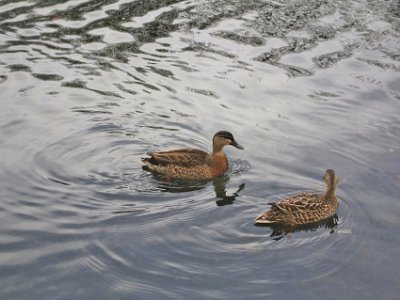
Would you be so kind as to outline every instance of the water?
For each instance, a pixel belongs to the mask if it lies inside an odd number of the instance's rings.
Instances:
[[[398,1],[293,1],[265,1],[205,0],[197,1],[60,0],[56,1],[0,1],[0,237],[0,299],[349,299],[397,299],[400,285],[399,187],[400,183],[400,6]],[[211,137],[217,130],[230,130],[245,150],[226,148],[231,164],[229,173],[212,181],[186,183],[165,181],[142,170],[140,160],[146,151],[184,147],[210,149]],[[326,223],[285,236],[270,228],[254,226],[254,218],[267,209],[266,203],[306,190],[323,191],[323,170],[334,168],[340,180],[338,224]]]

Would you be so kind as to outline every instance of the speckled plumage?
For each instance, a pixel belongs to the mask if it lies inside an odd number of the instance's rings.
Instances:
[[[215,134],[213,138],[213,151],[210,153],[196,149],[181,149],[158,152],[148,152],[149,158],[142,158],[142,162],[145,164],[144,168],[150,171],[170,176],[174,178],[191,179],[209,179],[223,174],[228,170],[229,164],[223,149],[224,145],[231,145],[243,150],[243,147],[236,142],[231,133],[224,131],[220,131]]]
[[[289,225],[291,226],[308,224],[318,222],[334,216],[339,204],[335,193],[336,187],[338,181],[333,170],[326,170],[324,177],[327,188],[326,192],[324,194],[320,195],[308,192],[302,193],[275,203],[267,203],[272,206],[269,210],[256,218],[256,224],[276,224]]]

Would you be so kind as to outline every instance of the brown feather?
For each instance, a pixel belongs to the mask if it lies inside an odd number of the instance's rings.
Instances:
[[[150,171],[167,175],[174,178],[191,179],[209,179],[221,175],[228,170],[228,161],[223,151],[223,147],[227,145],[231,145],[240,149],[244,149],[234,139],[231,133],[224,131],[220,131],[215,134],[213,138],[213,150],[210,154],[201,150],[188,148],[157,152],[148,152],[149,158],[141,158],[144,164],[143,168]]]
[[[201,150],[195,149],[179,149],[177,150],[166,151],[158,152],[148,152],[147,154],[153,158],[158,164],[163,165],[173,164],[178,166],[189,167],[198,165],[203,163],[207,156],[207,152]]]
[[[321,195],[308,192],[299,194],[289,198],[273,203],[269,203],[272,207],[266,212],[256,218],[256,223],[263,224],[267,224],[278,223],[288,225],[302,225],[317,222],[328,218],[334,215],[338,206],[338,200],[335,193],[337,179],[333,170],[327,170],[325,174],[330,177],[326,181],[327,185],[327,189],[325,193]]]

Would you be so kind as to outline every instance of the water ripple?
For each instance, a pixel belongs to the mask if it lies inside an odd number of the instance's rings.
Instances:
[[[0,199],[0,294],[3,299],[40,299],[179,298],[200,299],[287,298],[290,293],[301,299],[309,299],[322,292],[327,299],[346,298],[356,299],[397,298],[397,254],[398,202],[399,106],[398,3],[394,1],[287,1],[185,0],[114,1],[61,0],[57,1],[3,1],[0,5],[0,93],[3,105],[0,114]],[[189,147],[211,150],[211,136],[218,130],[230,130],[246,150],[225,147],[231,167],[226,174],[209,181],[173,181],[141,170],[140,158],[148,151]],[[323,190],[321,171],[334,167],[340,178],[338,224],[324,222],[314,227],[301,228],[287,235],[277,228],[254,226],[254,218],[267,208],[266,204],[305,189]]]

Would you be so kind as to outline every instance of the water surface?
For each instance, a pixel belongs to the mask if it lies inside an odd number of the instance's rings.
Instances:
[[[56,1],[0,1],[0,295],[2,299],[398,299],[399,286],[400,166],[400,4],[396,0],[323,1],[147,0],[60,0]],[[208,182],[170,182],[141,170],[140,157],[150,150],[192,147],[210,150],[212,134],[220,130],[230,130],[246,150],[226,147],[231,166],[224,176]],[[337,224],[325,223],[284,236],[271,228],[254,226],[255,217],[267,209],[266,203],[303,191],[323,191],[323,171],[334,168],[340,180],[338,191],[340,203]]]

